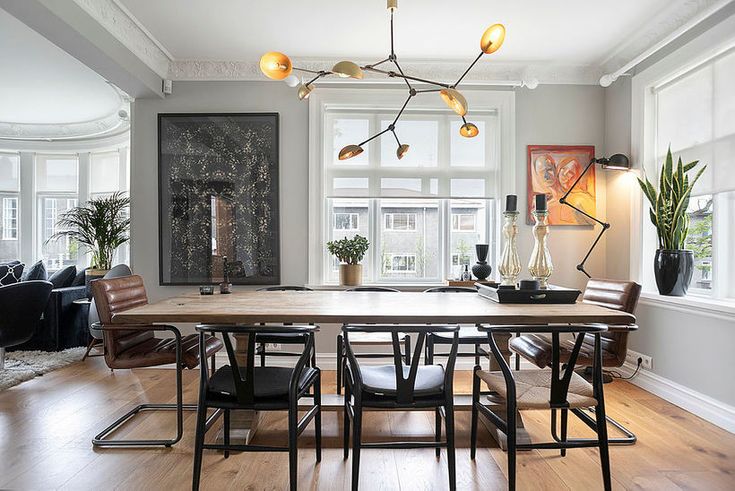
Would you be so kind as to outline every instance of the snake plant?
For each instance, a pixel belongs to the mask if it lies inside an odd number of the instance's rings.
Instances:
[[[687,172],[693,171],[700,161],[693,161],[687,164],[682,163],[680,156],[675,168],[670,147],[669,147],[664,165],[660,172],[658,189],[657,190],[644,174],[643,179],[638,178],[639,185],[650,203],[649,216],[657,231],[659,249],[668,250],[684,250],[689,227],[689,218],[687,211],[693,187],[706,168],[706,165],[700,168],[691,181]]]

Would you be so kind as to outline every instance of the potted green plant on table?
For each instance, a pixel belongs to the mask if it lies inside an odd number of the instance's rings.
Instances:
[[[347,286],[356,286],[361,284],[362,276],[362,266],[360,263],[369,247],[369,241],[364,237],[360,235],[356,235],[351,238],[344,238],[340,240],[332,241],[327,242],[328,251],[340,261],[339,271],[340,285]]]
[[[113,257],[117,248],[129,240],[130,219],[127,212],[131,199],[119,191],[108,196],[92,199],[83,205],[75,207],[62,214],[56,224],[59,231],[51,236],[46,242],[57,240],[62,237],[67,237],[87,250],[91,255],[91,265],[86,271],[86,281],[88,286],[91,280],[104,276],[112,266]]]
[[[649,216],[657,231],[658,245],[654,261],[654,272],[659,293],[663,295],[676,296],[685,296],[692,278],[694,262],[693,251],[684,249],[689,227],[689,218],[687,211],[692,190],[695,184],[706,168],[706,165],[699,169],[694,178],[690,180],[688,173],[696,168],[700,161],[693,161],[687,164],[683,164],[680,156],[676,166],[674,166],[670,147],[660,173],[658,190],[646,177],[637,180],[650,205]]]

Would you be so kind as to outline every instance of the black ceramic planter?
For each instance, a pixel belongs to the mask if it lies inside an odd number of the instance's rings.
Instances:
[[[492,273],[492,268],[486,261],[489,249],[489,244],[476,244],[476,250],[478,261],[475,265],[472,266],[472,272],[476,278],[480,281],[484,280]]]
[[[694,262],[693,252],[689,250],[662,250],[660,249],[656,251],[654,262],[654,270],[657,286],[660,294],[670,296],[685,296],[692,278]]]

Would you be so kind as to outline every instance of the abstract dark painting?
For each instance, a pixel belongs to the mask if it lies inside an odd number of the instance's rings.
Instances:
[[[278,157],[278,113],[244,113],[158,114],[159,147],[159,264],[161,285],[195,285],[220,283],[223,279],[225,258],[231,283],[262,285],[280,283]]]

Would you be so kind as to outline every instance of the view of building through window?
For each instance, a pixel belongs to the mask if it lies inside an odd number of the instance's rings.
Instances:
[[[695,262],[695,268],[692,287],[708,290],[712,290],[712,273],[713,267],[712,248],[713,226],[713,200],[711,195],[691,197],[687,211],[690,220],[686,244],[686,248],[693,251]]]

